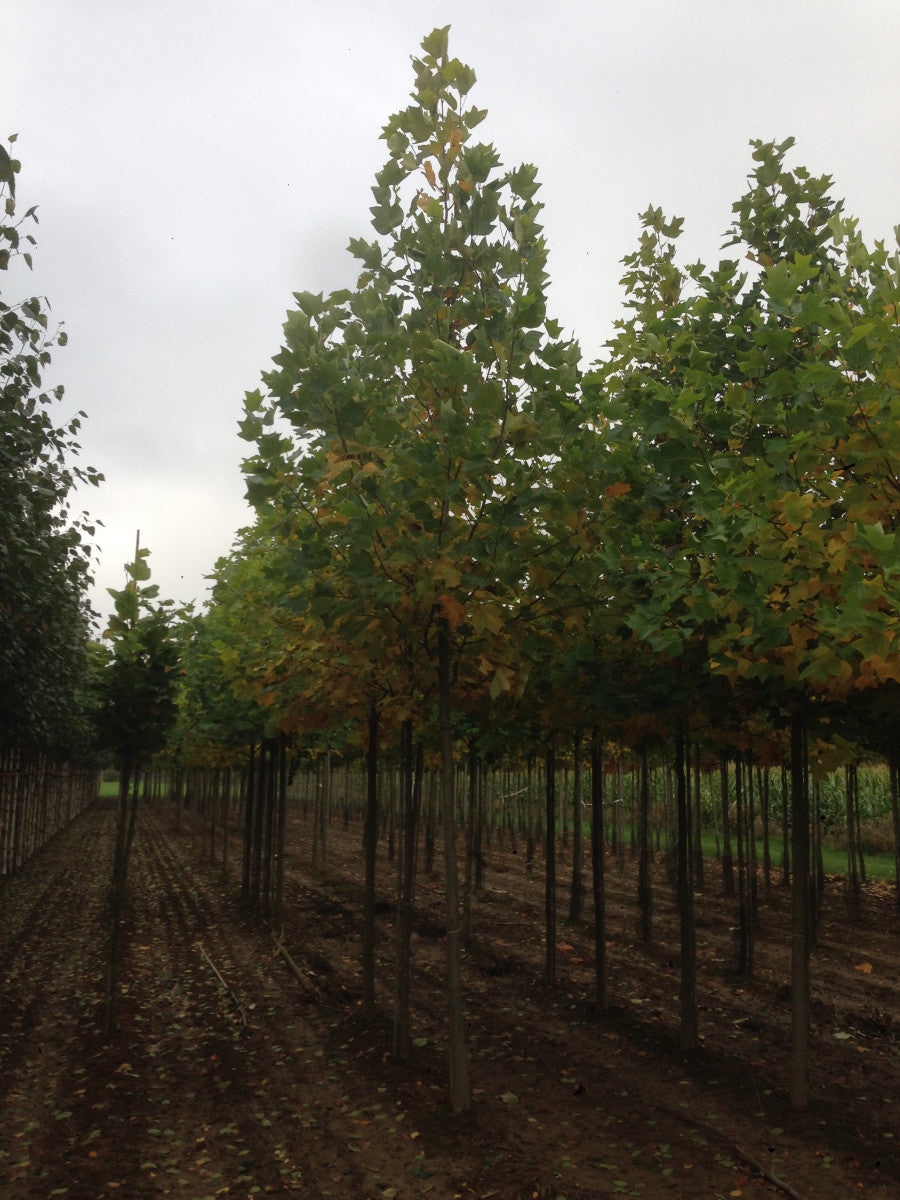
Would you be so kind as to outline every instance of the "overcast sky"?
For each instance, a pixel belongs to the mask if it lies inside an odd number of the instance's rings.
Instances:
[[[45,295],[70,336],[46,382],[64,382],[67,396],[58,416],[85,409],[81,460],[106,474],[104,487],[84,497],[99,520],[96,606],[107,609],[106,587],[119,586],[139,528],[163,595],[179,601],[205,598],[205,577],[251,515],[243,501],[240,461],[248,448],[236,434],[243,399],[280,347],[282,323],[294,290],[326,291],[354,285],[358,268],[345,250],[349,237],[369,234],[369,189],[386,156],[378,136],[389,115],[406,104],[412,81],[409,58],[432,27],[451,23],[451,52],[476,69],[473,103],[490,111],[478,133],[496,145],[506,165],[530,161],[539,168],[552,281],[550,311],[581,341],[587,362],[598,356],[620,310],[620,259],[636,246],[639,213],[651,203],[685,219],[686,256],[716,261],[733,202],[741,194],[750,165],[749,139],[798,139],[792,162],[829,175],[868,239],[890,238],[900,215],[900,5],[896,0],[425,0],[2,0],[0,6],[0,137],[18,132],[20,210],[39,204],[35,268],[1,280],[4,293]]]

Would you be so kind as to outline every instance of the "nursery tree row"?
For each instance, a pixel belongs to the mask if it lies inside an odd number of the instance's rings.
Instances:
[[[116,611],[106,632],[110,644],[96,641],[88,596],[95,530],[88,515],[72,510],[77,485],[97,485],[103,478],[93,468],[78,466],[80,413],[57,425],[53,408],[63,399],[63,386],[46,386],[53,350],[66,344],[65,331],[52,325],[48,301],[34,296],[21,300],[0,299],[0,879],[16,869],[97,796],[98,766],[111,762],[124,767],[123,796],[133,767],[159,748],[154,731],[164,727],[174,685],[175,652],[171,641],[177,614],[157,603],[155,586],[137,587],[149,574],[143,550],[127,569],[130,583],[116,597]],[[32,267],[36,208],[18,216],[16,189],[21,164],[12,154],[15,138],[0,148],[0,268],[19,283],[17,272]]]
[[[507,167],[476,131],[487,115],[469,102],[476,75],[449,53],[447,28],[423,41],[409,107],[391,117],[382,134],[388,159],[374,181],[371,235],[349,242],[360,269],[356,288],[325,295],[297,292],[273,366],[247,400],[241,433],[254,446],[244,468],[257,519],[218,568],[213,599],[187,652],[180,750],[210,764],[252,743],[365,753],[374,779],[382,747],[403,745],[410,820],[417,811],[418,746],[439,756],[445,869],[451,1103],[460,1110],[470,1102],[459,971],[461,917],[457,861],[457,762],[537,754],[546,762],[545,837],[555,836],[554,755],[575,740],[590,761],[595,835],[602,808],[603,754],[612,739],[644,757],[667,746],[673,764],[683,945],[683,1039],[691,1045],[693,829],[688,774],[691,750],[701,743],[724,762],[787,764],[793,865],[793,1100],[806,1103],[810,928],[809,776],[819,747],[853,762],[863,753],[897,755],[900,454],[900,282],[896,253],[866,244],[826,178],[788,164],[793,142],[754,143],[746,193],[734,204],[723,257],[711,265],[679,261],[680,220],[651,207],[642,215],[639,247],[624,260],[624,314],[602,358],[584,370],[579,349],[547,311],[547,256],[534,166]],[[647,885],[649,830],[639,822],[642,887]],[[375,829],[378,788],[371,786],[367,824]],[[277,801],[264,799],[266,820],[278,829]],[[594,878],[595,907],[602,906],[602,881]],[[276,749],[266,778],[278,782]]]

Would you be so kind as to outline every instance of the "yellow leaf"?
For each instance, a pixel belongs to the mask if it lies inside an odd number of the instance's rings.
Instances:
[[[423,163],[425,174],[431,187],[436,188],[436,176],[432,164],[430,160],[427,160]]]
[[[854,969],[864,974],[871,974],[873,970],[872,964],[868,962],[864,962],[856,965]]]
[[[448,592],[438,598],[438,603],[441,615],[453,631],[466,620],[466,608]]]
[[[614,498],[618,496],[630,493],[631,489],[631,485],[627,483],[620,481],[610,485],[606,488],[605,495],[610,498]]]

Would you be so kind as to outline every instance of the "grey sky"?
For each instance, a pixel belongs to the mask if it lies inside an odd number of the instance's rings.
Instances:
[[[686,255],[714,260],[750,165],[748,140],[798,138],[793,161],[830,175],[868,238],[890,238],[900,215],[900,6],[896,0],[561,0],[556,1],[256,0],[4,0],[0,13],[0,136],[19,133],[20,206],[40,205],[35,271],[16,271],[3,288],[45,294],[69,335],[69,347],[56,353],[51,381],[66,384],[65,410],[86,410],[82,460],[105,472],[107,484],[84,498],[102,523],[95,603],[106,610],[105,587],[119,585],[139,527],[164,597],[202,600],[206,575],[250,515],[244,504],[239,462],[247,448],[235,434],[244,390],[253,389],[280,344],[281,326],[294,290],[327,291],[355,283],[356,266],[345,250],[349,237],[368,235],[370,185],[385,156],[378,135],[389,114],[406,104],[412,81],[409,59],[433,26],[451,23],[451,51],[477,71],[473,101],[490,112],[480,131],[510,166],[526,160],[538,165],[550,252],[551,310],[581,341],[587,360],[597,357],[619,311],[619,260],[636,245],[639,212],[652,202],[684,218]]]

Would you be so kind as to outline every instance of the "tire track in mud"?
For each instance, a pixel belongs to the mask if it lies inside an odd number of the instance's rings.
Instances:
[[[345,1096],[356,1083],[351,1066],[321,1032],[312,1013],[300,1013],[297,984],[274,957],[266,932],[257,925],[244,925],[210,883],[187,864],[152,812],[144,814],[136,843],[132,880],[135,907],[128,959],[122,974],[128,988],[122,1025],[140,1015],[140,1037],[127,1047],[127,1071],[116,1089],[116,1115],[133,1137],[142,1135],[135,1156],[157,1167],[146,1169],[147,1181],[158,1186],[162,1169],[174,1177],[173,1195],[197,1195],[201,1185],[254,1187],[319,1196],[340,1185],[345,1194],[364,1197],[373,1192],[367,1182],[382,1156],[360,1136],[360,1126],[377,1118],[354,1117]],[[246,1026],[201,954],[199,944],[223,976],[244,1010]],[[174,1090],[178,1080],[188,1100],[181,1115]],[[373,1108],[389,1108],[373,1087]],[[230,1179],[220,1168],[231,1162]],[[388,1174],[397,1167],[384,1165],[380,1174]],[[164,1111],[164,1119],[155,1119],[153,1109]]]
[[[5,1180],[11,1197],[48,1194],[51,1164],[73,1137],[73,1118],[83,1095],[84,1061],[99,1033],[108,879],[103,868],[112,858],[112,821],[109,811],[99,805],[85,811],[29,864],[30,871],[7,882],[6,911],[13,913],[14,935],[0,954],[0,977],[3,989],[0,1033],[0,1180]]]

